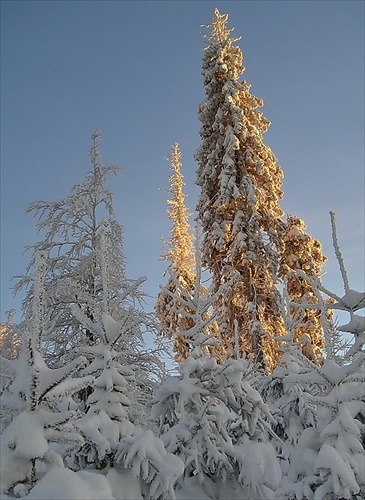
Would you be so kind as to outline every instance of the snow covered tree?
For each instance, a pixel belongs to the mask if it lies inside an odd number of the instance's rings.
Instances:
[[[239,79],[244,70],[241,49],[233,43],[239,39],[230,37],[231,30],[226,27],[228,15],[222,14],[216,8],[214,21],[208,25],[210,32],[203,60],[203,74],[206,97],[199,107],[199,118],[202,124],[200,132],[202,142],[195,156],[198,163],[197,184],[202,188],[197,207],[205,235],[203,243],[204,264],[211,270],[215,287],[229,279],[233,272],[239,272],[241,279],[220,299],[218,320],[228,358],[232,355],[234,348],[234,321],[238,322],[240,353],[253,355],[269,372],[277,364],[280,354],[273,336],[284,332],[278,305],[277,275],[283,223],[281,219],[283,213],[277,202],[282,196],[281,186],[282,172],[272,151],[263,143],[263,135],[270,123],[258,109],[264,102],[250,93],[250,84]]]
[[[100,342],[93,346],[86,346],[81,351],[90,359],[91,363],[83,369],[82,374],[95,376],[94,389],[86,401],[86,414],[75,423],[85,439],[85,443],[81,450],[77,451],[76,456],[79,467],[84,468],[89,464],[93,464],[97,468],[101,469],[113,464],[114,457],[118,444],[122,437],[134,435],[136,431],[135,422],[137,411],[131,411],[132,404],[138,408],[140,414],[145,412],[143,406],[134,400],[136,389],[136,382],[133,367],[124,364],[126,353],[118,350],[117,343],[122,336],[127,337],[133,334],[138,322],[138,317],[133,317],[133,310],[129,309],[122,320],[118,322],[105,313],[101,322],[90,326],[91,331],[100,338]]]
[[[337,363],[331,349],[331,340],[325,336],[328,342],[327,357],[322,367],[312,364],[312,370],[306,374],[300,373],[291,376],[291,381],[309,385],[310,393],[307,397],[316,409],[317,422],[315,426],[303,430],[296,448],[291,457],[287,476],[288,484],[284,486],[277,493],[278,498],[335,499],[352,499],[364,497],[365,491],[365,407],[364,394],[365,370],[365,353],[363,349],[365,338],[365,319],[354,312],[365,307],[365,292],[358,292],[350,288],[345,267],[337,240],[335,218],[335,214],[331,213],[332,230],[334,246],[344,284],[345,293],[342,298],[324,288],[318,279],[312,279],[301,273],[302,277],[308,280],[312,287],[318,300],[317,307],[321,308],[324,316],[328,308],[348,311],[351,319],[348,323],[339,327],[340,331],[353,334],[354,340],[351,347],[344,354],[345,363],[342,367]],[[321,299],[321,294],[316,292],[316,287],[318,292],[325,293],[334,300],[330,305]]]
[[[32,300],[35,286],[29,274],[35,262],[35,253],[41,251],[46,255],[42,301],[43,305],[42,328],[43,333],[41,347],[49,366],[61,366],[66,361],[74,357],[79,348],[98,345],[102,340],[95,330],[95,325],[101,324],[104,313],[110,316],[117,322],[124,321],[129,310],[133,307],[133,332],[128,336],[119,336],[115,349],[123,354],[123,366],[135,366],[136,381],[134,388],[138,392],[137,399],[146,405],[151,396],[154,385],[165,369],[158,355],[158,349],[146,349],[145,335],[154,335],[156,331],[156,321],[152,314],[144,312],[142,308],[144,297],[141,287],[144,277],[135,280],[126,278],[122,243],[122,228],[114,216],[112,193],[106,187],[108,174],[118,172],[117,167],[104,167],[99,150],[100,135],[97,131],[93,134],[90,155],[92,170],[86,174],[85,179],[74,187],[68,197],[58,202],[34,202],[28,209],[39,216],[37,227],[45,239],[30,247],[34,253],[28,268],[28,274],[19,280],[16,291],[26,285],[27,291],[23,306],[26,325],[33,322]],[[78,397],[81,410],[93,388],[88,387]]]
[[[91,323],[84,314],[76,309],[75,314],[81,323],[85,323],[98,340],[94,346],[87,346],[77,349],[90,360],[90,364],[82,370],[81,375],[91,375],[95,377],[94,390],[88,397],[85,404],[85,416],[78,420],[75,424],[82,434],[85,440],[84,447],[75,454],[78,466],[82,468],[89,464],[101,469],[113,464],[115,454],[121,439],[139,434],[146,425],[148,404],[156,383],[153,377],[158,378],[160,368],[158,356],[149,351],[134,351],[131,347],[141,335],[141,315],[131,306],[117,322],[108,314],[104,312],[99,320]]]
[[[70,420],[75,416],[73,411],[58,412],[54,403],[64,397],[79,391],[93,382],[93,376],[73,378],[74,374],[86,364],[86,359],[81,357],[60,368],[51,369],[46,366],[39,349],[43,327],[43,276],[45,269],[45,253],[37,254],[34,281],[33,311],[30,331],[24,338],[21,355],[17,361],[18,369],[12,382],[2,396],[2,415],[4,407],[13,411],[12,420],[1,435],[1,469],[0,473],[1,493],[9,493],[22,497],[46,471],[48,467],[56,466],[63,467],[63,461],[61,455],[55,451],[53,444],[60,443],[66,448],[80,446],[82,439],[74,429]]]
[[[46,359],[52,363],[62,363],[64,356],[80,343],[94,343],[93,334],[81,326],[72,313],[72,306],[76,303],[92,320],[97,307],[101,308],[101,304],[108,293],[109,311],[118,310],[123,290],[129,286],[124,274],[124,259],[122,245],[122,228],[114,217],[112,193],[105,187],[109,173],[117,174],[118,170],[116,166],[104,167],[100,153],[100,135],[97,130],[92,136],[92,147],[90,151],[91,170],[85,176],[83,182],[76,184],[65,199],[54,202],[37,201],[30,204],[26,212],[35,214],[38,218],[37,228],[43,239],[29,248],[33,253],[26,275],[20,278],[14,289],[16,292],[23,288],[27,290],[23,305],[25,323],[30,322],[30,317],[34,292],[31,271],[35,264],[35,254],[41,250],[47,253],[47,266],[44,278],[45,288],[44,300],[47,305],[45,310],[43,343]],[[107,255],[107,264],[110,268],[108,290],[101,287],[102,275],[101,255]]]
[[[317,303],[317,298],[314,293],[312,285],[306,280],[299,276],[297,271],[300,270],[310,277],[321,278],[322,268],[327,258],[323,254],[320,242],[305,232],[306,227],[304,221],[293,215],[289,215],[286,222],[283,237],[283,245],[280,262],[279,276],[286,279],[286,286],[291,301],[297,303],[304,303],[313,304]],[[302,313],[300,322],[296,328],[294,341],[296,341],[305,336],[306,340],[302,348],[306,356],[318,363],[323,362],[323,353],[324,341],[321,317],[321,311],[318,309],[301,309]],[[296,314],[297,308],[293,307],[292,311],[293,317]]]
[[[185,288],[179,281],[179,275],[175,276],[173,268],[169,267],[170,278],[175,286],[175,292],[163,287],[162,293],[166,294],[174,301],[176,314],[180,314],[188,319],[186,331],[176,330],[176,335],[181,335],[188,341],[190,356],[179,365],[180,376],[168,377],[157,391],[152,412],[152,416],[156,421],[160,430],[161,438],[168,452],[173,453],[182,459],[185,464],[185,477],[198,475],[200,483],[204,482],[204,476],[213,473],[222,476],[226,475],[231,466],[223,455],[215,450],[222,449],[223,442],[229,438],[223,429],[219,414],[213,415],[209,390],[204,388],[201,377],[213,377],[212,367],[216,365],[215,359],[208,359],[209,347],[218,341],[210,334],[209,327],[215,320],[214,314],[207,314],[211,309],[214,302],[223,291],[223,285],[217,292],[212,294],[210,290],[202,288],[202,271],[199,244],[200,239],[198,233],[196,244],[196,264],[195,283],[192,289]],[[228,289],[229,284],[224,285],[224,290]],[[209,363],[211,368],[207,370]]]
[[[288,291],[284,288],[283,297],[283,316],[287,331],[286,335],[278,337],[283,354],[278,365],[270,375],[260,377],[258,387],[261,395],[269,407],[274,419],[272,428],[275,433],[268,436],[277,451],[284,477],[286,476],[292,456],[305,429],[310,428],[315,428],[317,424],[317,408],[311,398],[313,390],[310,377],[314,369],[313,362],[302,354],[301,341],[295,341],[296,330],[301,323],[303,313],[296,311],[296,316],[293,316],[293,312],[288,295]]]
[[[310,384],[312,394],[307,397],[316,408],[318,422],[315,427],[309,427],[303,430],[296,446],[291,456],[287,477],[288,484],[278,491],[278,498],[300,498],[325,500],[329,498],[340,499],[361,498],[365,490],[365,453],[363,440],[365,404],[363,398],[364,373],[365,365],[364,353],[358,353],[349,365],[341,366],[327,358],[322,368],[316,367],[309,373],[290,376],[293,381]]]
[[[81,326],[91,334],[95,341],[91,346],[79,346],[76,350],[87,357],[90,364],[82,370],[81,375],[92,375],[95,379],[92,392],[87,394],[87,398],[83,406],[86,414],[75,423],[85,440],[83,447],[71,456],[68,462],[74,468],[94,467],[103,469],[112,465],[120,440],[140,432],[139,424],[145,424],[147,405],[161,370],[161,362],[156,354],[144,347],[144,330],[150,320],[149,315],[131,305],[127,308],[130,298],[136,296],[138,289],[145,279],[129,280],[129,287],[124,290],[121,303],[116,313],[117,321],[109,312],[112,304],[109,296],[110,270],[107,251],[100,254],[101,275],[100,284],[103,291],[102,303],[94,309],[92,318],[80,305],[73,304],[72,312]],[[102,242],[109,227],[104,220],[102,224]]]
[[[181,170],[182,163],[180,162],[181,154],[178,143],[173,143],[170,161],[172,173],[169,178],[170,184],[169,192],[172,196],[167,202],[168,206],[167,210],[168,216],[172,222],[171,237],[167,244],[166,253],[163,257],[174,270],[174,275],[183,287],[191,290],[195,282],[194,265],[195,267],[193,236],[190,231],[189,218],[190,214],[185,204],[185,195],[183,191],[184,182]],[[182,336],[175,335],[176,331],[188,330],[192,325],[191,319],[173,312],[176,305],[171,296],[161,291],[158,296],[155,308],[157,316],[160,322],[163,335],[174,339],[174,349],[176,362],[180,362],[187,358],[189,354],[188,344]],[[171,292],[176,292],[176,284],[171,277],[165,287]]]
[[[198,245],[201,238],[197,237],[196,258],[196,285],[192,291],[185,290],[170,269],[171,277],[176,284],[176,292],[165,290],[175,301],[176,312],[193,320],[193,325],[187,331],[178,331],[190,345],[190,356],[178,366],[179,375],[168,377],[157,391],[151,415],[158,425],[161,438],[167,451],[180,457],[186,465],[184,475],[179,479],[177,489],[183,496],[195,491],[199,483],[209,497],[222,498],[229,492],[229,498],[267,498],[280,482],[281,476],[280,468],[276,460],[274,448],[262,442],[268,425],[266,421],[271,418],[267,408],[257,391],[251,387],[248,362],[242,359],[228,360],[221,365],[216,362],[214,348],[218,341],[216,333],[209,328],[214,321],[217,311],[207,315],[220,296],[234,284],[235,275],[217,290],[200,288],[202,272],[200,251]],[[223,485],[230,485],[230,489],[225,490]],[[233,496],[235,490],[238,496]]]

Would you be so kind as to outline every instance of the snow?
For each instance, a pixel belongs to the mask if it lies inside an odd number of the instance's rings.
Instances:
[[[183,472],[184,468],[183,462],[176,456],[166,451],[162,441],[154,435],[151,430],[148,430],[136,437],[123,439],[120,443],[115,457],[116,463],[124,463],[125,468],[130,468],[135,479],[139,477],[150,484],[149,498],[158,498],[161,496],[174,496],[173,488],[176,481]]]
[[[351,289],[348,289],[345,294],[340,300],[341,303],[347,308],[351,310],[361,307],[364,307],[365,303],[365,292],[359,292],[355,290]]]
[[[365,330],[365,317],[360,316],[358,315],[352,314],[351,317],[350,321],[346,324],[344,325],[340,325],[337,329],[342,332],[347,332],[359,334],[364,332]]]
[[[319,500],[325,498],[326,493],[333,493],[343,498],[351,498],[351,493],[355,494],[359,493],[360,489],[355,478],[355,476],[351,468],[343,459],[335,448],[325,443],[320,450],[316,463],[316,470],[321,471],[331,471],[329,475],[330,477],[316,492],[315,498]]]
[[[106,477],[110,485],[113,492],[114,497],[119,500],[143,500],[142,493],[143,486],[140,478],[135,478],[129,470],[121,469],[116,470],[114,467],[107,472]]]
[[[35,486],[25,498],[33,500],[115,500],[111,486],[106,478],[102,475],[87,471],[75,472],[65,468],[58,467],[50,469],[47,473]]]

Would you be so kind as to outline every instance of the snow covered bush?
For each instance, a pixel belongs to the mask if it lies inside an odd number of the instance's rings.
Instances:
[[[167,378],[157,392],[151,416],[158,422],[161,438],[168,452],[174,453],[181,458],[185,465],[184,478],[197,476],[201,485],[208,478],[219,478],[224,481],[234,469],[225,450],[232,445],[224,425],[224,408],[218,401],[214,402],[209,389],[205,387],[214,376],[215,360],[210,360],[203,355],[199,356],[197,350],[179,367],[180,375]],[[183,486],[184,482],[181,478],[178,485]]]
[[[297,444],[291,455],[287,478],[289,484],[278,492],[278,497],[285,498],[328,499],[326,498],[347,499],[355,498],[364,493],[365,473],[365,457],[362,436],[364,429],[365,403],[363,399],[363,385],[365,381],[365,366],[364,353],[358,353],[350,365],[340,366],[331,360],[326,360],[322,368],[316,368],[304,378],[310,382],[313,393],[309,398],[316,408],[318,421],[316,425],[303,430]],[[303,376],[297,375],[297,382],[303,381]]]
[[[267,407],[258,393],[245,378],[248,374],[246,360],[229,360],[223,365],[218,365],[215,359],[206,357],[200,348],[195,347],[190,356],[179,367],[179,375],[167,378],[157,391],[151,416],[158,421],[162,440],[167,450],[181,458],[185,464],[184,476],[178,481],[178,490],[182,491],[190,484],[192,478],[196,477],[204,491],[212,492],[212,484],[230,484],[231,492],[235,490],[238,498],[269,498],[280,484],[281,472],[274,448],[267,440],[267,434],[271,418]],[[220,498],[218,495],[210,498]]]

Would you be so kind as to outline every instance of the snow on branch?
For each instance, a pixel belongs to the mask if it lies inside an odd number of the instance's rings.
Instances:
[[[350,289],[346,270],[344,264],[343,258],[340,250],[337,238],[336,223],[336,216],[335,212],[330,211],[331,222],[332,232],[332,239],[336,257],[338,261],[340,269],[341,274],[343,281],[345,292],[346,292]]]

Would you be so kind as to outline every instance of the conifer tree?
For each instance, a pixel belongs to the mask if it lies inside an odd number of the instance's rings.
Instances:
[[[122,227],[115,218],[112,193],[105,187],[110,173],[117,174],[119,169],[115,166],[104,167],[100,151],[100,133],[96,130],[92,135],[92,146],[90,152],[91,171],[87,172],[82,182],[75,185],[67,197],[57,202],[35,201],[29,205],[27,212],[35,214],[38,218],[37,229],[43,238],[30,248],[33,253],[26,275],[21,277],[15,287],[15,291],[25,288],[26,294],[23,304],[25,323],[29,323],[32,309],[33,285],[31,271],[35,264],[35,256],[38,251],[47,252],[47,261],[44,279],[44,303],[48,305],[45,310],[44,325],[45,330],[42,342],[45,357],[49,363],[61,363],[64,357],[80,344],[93,344],[97,339],[93,333],[78,321],[71,310],[75,305],[83,311],[91,322],[102,309],[104,302],[108,303],[109,313],[116,314],[125,298],[124,293],[130,286],[130,282],[125,276]],[[142,296],[142,292],[135,287],[135,295],[128,295],[128,301],[138,301]],[[102,278],[108,265],[108,281]]]
[[[286,278],[286,285],[290,300],[295,303],[301,303],[314,304],[318,302],[312,286],[309,281],[304,279],[298,275],[298,270],[300,270],[310,277],[320,279],[322,271],[326,258],[323,254],[320,242],[305,232],[306,227],[304,221],[293,215],[289,215],[287,219],[283,236],[283,246],[281,256],[279,274],[281,278]],[[304,354],[315,362],[320,363],[323,359],[323,353],[324,341],[320,309],[302,309],[302,315],[301,320],[295,331],[295,341],[304,340],[303,349]],[[298,308],[292,307],[292,315],[295,316]]]
[[[86,358],[80,357],[57,369],[50,369],[44,361],[40,349],[43,334],[44,294],[43,276],[46,268],[46,256],[43,251],[36,255],[36,267],[34,277],[34,292],[32,308],[33,312],[28,334],[24,335],[20,359],[16,359],[17,367],[15,376],[2,396],[1,416],[5,414],[9,408],[13,418],[2,434],[1,447],[0,493],[10,492],[16,496],[23,496],[46,471],[47,467],[64,466],[61,455],[54,448],[54,444],[58,443],[71,448],[80,446],[82,438],[74,429],[72,422],[75,412],[71,411],[57,412],[55,402],[92,384],[93,376],[74,378],[75,374],[86,365]]]
[[[268,405],[275,421],[273,428],[275,433],[270,438],[277,451],[283,471],[286,473],[293,453],[304,430],[309,427],[314,428],[317,423],[317,409],[311,400],[313,388],[310,382],[310,375],[317,366],[309,359],[303,355],[300,342],[295,342],[296,331],[302,320],[302,311],[295,310],[294,315],[287,288],[283,288],[282,315],[287,331],[286,335],[278,337],[283,353],[278,365],[269,376],[262,376],[259,382],[260,392]]]
[[[136,431],[135,415],[138,413],[141,419],[144,412],[144,407],[135,400],[136,386],[135,369],[125,363],[126,353],[119,350],[116,346],[121,336],[127,345],[127,337],[136,333],[139,320],[131,307],[122,320],[117,322],[105,312],[102,316],[101,322],[90,326],[99,339],[98,345],[83,347],[82,352],[92,362],[82,370],[82,375],[91,375],[95,377],[94,390],[89,396],[86,402],[87,410],[85,415],[76,421],[76,425],[84,438],[86,444],[74,455],[80,469],[91,465],[100,470],[113,463],[114,456],[118,443],[122,437],[134,435]],[[134,407],[138,407],[138,412],[131,410],[134,402]]]
[[[289,375],[288,380],[291,386],[298,383],[301,388],[308,387],[306,398],[315,409],[316,418],[313,426],[302,430],[296,447],[291,454],[286,484],[276,492],[277,498],[289,498],[342,499],[363,498],[365,491],[364,424],[365,420],[364,386],[365,378],[365,353],[363,349],[365,338],[365,318],[355,313],[365,307],[365,292],[359,292],[350,288],[346,270],[337,240],[335,218],[335,214],[331,213],[333,244],[343,280],[345,294],[341,297],[323,287],[318,278],[310,278],[303,271],[299,271],[299,276],[308,281],[318,301],[314,306],[321,310],[323,319],[326,319],[328,309],[347,311],[350,316],[349,322],[338,327],[339,331],[354,335],[352,345],[344,354],[345,363],[341,366],[336,362],[328,332],[324,326],[327,356],[323,366],[318,367],[301,354],[302,362],[311,368],[305,372],[297,370]],[[334,301],[329,304],[322,299],[322,291]],[[306,309],[306,304],[299,304],[298,308]]]
[[[280,354],[272,337],[283,332],[283,325],[278,309],[277,275],[283,212],[277,202],[282,196],[281,186],[282,172],[272,151],[263,143],[263,135],[270,123],[258,109],[264,102],[250,93],[250,85],[245,81],[238,80],[244,71],[242,51],[235,43],[239,39],[230,37],[231,30],[226,27],[228,15],[222,14],[216,8],[214,21],[207,26],[210,30],[203,60],[203,74],[206,97],[199,107],[199,118],[202,124],[200,132],[202,142],[195,156],[198,163],[197,184],[202,188],[197,207],[205,235],[203,243],[204,262],[212,272],[215,288],[227,280],[234,271],[239,271],[241,278],[222,299],[217,306],[220,310],[219,321],[227,357],[232,356],[235,318],[237,320],[241,353],[251,354],[270,371],[277,362]]]
[[[170,162],[172,173],[169,178],[170,186],[168,191],[172,196],[167,202],[168,206],[167,211],[169,218],[172,222],[171,237],[168,243],[167,251],[163,259],[169,261],[169,267],[174,269],[174,275],[182,286],[191,291],[195,281],[194,264],[195,266],[193,236],[190,231],[189,218],[190,214],[185,204],[185,195],[183,191],[184,182],[181,170],[182,163],[180,162],[181,154],[179,144],[175,142],[172,146]],[[179,362],[185,359],[189,354],[189,345],[183,337],[174,334],[178,331],[188,330],[193,325],[191,319],[175,312],[176,302],[172,296],[161,291],[158,296],[155,309],[161,324],[163,334],[169,338],[174,338],[174,345],[175,359]],[[174,293],[178,289],[171,276],[165,288]]]
[[[230,359],[220,365],[210,354],[217,343],[215,332],[211,332],[210,326],[215,320],[216,311],[207,317],[206,312],[212,308],[218,296],[227,292],[237,276],[233,276],[215,292],[212,288],[201,290],[202,269],[198,232],[196,254],[196,284],[193,291],[189,292],[182,287],[172,273],[177,289],[180,293],[164,291],[175,298],[177,311],[182,315],[193,319],[193,327],[181,333],[191,345],[189,357],[178,366],[179,374],[167,378],[156,392],[152,415],[159,427],[160,435],[167,451],[180,457],[185,464],[184,474],[177,483],[177,488],[195,488],[199,482],[203,491],[211,498],[224,498],[219,489],[223,484],[230,484],[231,498],[270,498],[281,479],[280,469],[272,445],[264,442],[271,417],[259,394],[251,385],[254,379],[252,367],[244,359]]]

